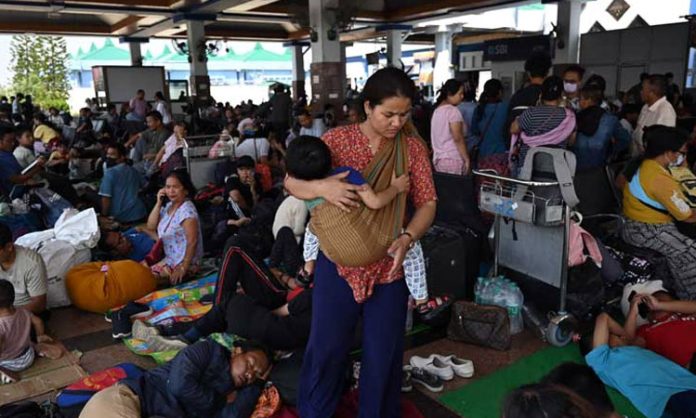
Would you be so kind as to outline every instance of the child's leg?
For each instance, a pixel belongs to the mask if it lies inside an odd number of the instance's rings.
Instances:
[[[696,390],[690,390],[688,391],[680,392],[670,397],[665,409],[665,416],[668,416],[672,418],[693,418],[696,410]]]

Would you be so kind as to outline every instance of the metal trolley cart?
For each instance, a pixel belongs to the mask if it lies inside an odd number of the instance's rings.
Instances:
[[[574,319],[566,310],[566,292],[568,268],[568,239],[570,224],[570,209],[559,193],[559,181],[528,181],[500,176],[493,170],[474,170],[474,174],[481,177],[479,204],[481,210],[495,215],[494,227],[494,262],[492,274],[497,276],[501,266],[530,278],[538,280],[559,289],[560,297],[558,310],[548,316],[549,321],[545,331],[545,339],[553,345],[562,346],[570,342]]]
[[[209,159],[209,153],[212,147],[219,139],[219,135],[200,135],[198,136],[190,136],[186,138],[184,142],[183,155],[186,162],[186,167],[196,188],[200,188],[205,186],[215,180],[214,175],[215,166],[230,155],[219,155],[218,158]]]

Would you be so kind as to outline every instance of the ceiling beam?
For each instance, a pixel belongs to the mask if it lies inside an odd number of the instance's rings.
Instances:
[[[95,34],[106,35],[111,34],[110,26],[104,25],[84,24],[74,23],[42,22],[10,21],[0,22],[0,32],[10,32],[33,33],[41,34],[42,33],[61,33],[73,34],[77,33],[84,34]]]
[[[385,16],[382,12],[366,10],[359,10],[356,17],[358,21],[364,21],[362,22],[371,21],[385,21]],[[254,12],[261,13],[265,13],[285,15],[288,14],[288,7],[284,4],[270,4],[256,9],[255,8]],[[293,9],[299,9],[296,5]],[[291,10],[291,13],[297,11]],[[309,12],[307,7],[306,13]]]
[[[113,34],[118,35],[124,34],[130,32],[137,30],[137,23],[144,17],[135,15],[131,15],[111,25],[110,29]]]
[[[193,8],[188,12],[193,13],[209,14],[207,13],[219,13],[227,10],[238,11],[247,11],[252,10],[246,6],[251,3],[252,8],[256,8],[279,1],[277,0],[211,0],[196,7]]]
[[[87,1],[81,1],[76,4],[84,4],[88,3],[97,4],[109,4],[123,6],[125,5],[130,6],[139,6],[162,7],[169,8],[171,4],[171,0],[91,0]],[[75,4],[69,0],[67,0],[65,5]]]
[[[433,18],[433,15],[442,14],[458,11],[464,12],[493,7],[502,7],[514,4],[520,4],[529,3],[529,1],[523,0],[440,0],[431,2],[422,2],[415,6],[400,8],[385,14],[388,21],[407,21],[412,19],[425,18]]]
[[[261,40],[275,41],[287,39],[287,33],[284,31],[256,31],[230,30],[223,28],[206,28],[206,36],[223,38],[227,40],[256,40],[263,41]]]
[[[276,2],[279,0],[250,0],[226,10],[237,12],[249,11],[253,11],[253,10]]]

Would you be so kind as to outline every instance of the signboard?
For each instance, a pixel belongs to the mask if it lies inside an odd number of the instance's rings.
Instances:
[[[536,36],[502,39],[492,40],[484,42],[484,61],[525,61],[533,52],[542,51],[546,52],[553,57],[553,51],[551,47],[551,37],[542,35]]]

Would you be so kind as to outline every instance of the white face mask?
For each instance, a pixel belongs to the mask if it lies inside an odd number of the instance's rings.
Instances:
[[[670,167],[678,167],[682,165],[683,163],[685,158],[683,154],[679,153],[677,158],[675,162],[670,163]]]
[[[573,94],[573,93],[577,92],[577,87],[578,87],[576,83],[572,83],[564,82],[564,91],[569,94]]]

